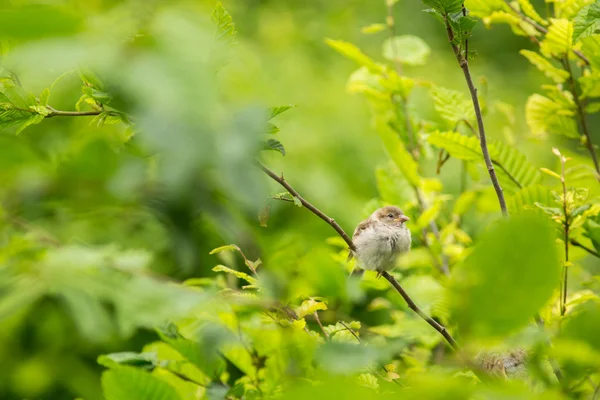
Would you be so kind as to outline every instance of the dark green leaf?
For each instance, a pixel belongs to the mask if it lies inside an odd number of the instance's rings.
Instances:
[[[99,364],[109,368],[117,367],[123,365],[127,365],[135,367],[140,367],[150,369],[156,366],[158,362],[157,353],[146,353],[124,352],[119,353],[113,353],[99,356],[97,360]]]
[[[285,156],[286,152],[284,147],[278,140],[272,139],[267,139],[266,142],[263,142],[263,150],[271,150],[280,152],[281,154]]]
[[[423,0],[423,3],[428,6],[431,7],[442,15],[446,15],[457,12],[462,10],[462,6],[463,0]]]

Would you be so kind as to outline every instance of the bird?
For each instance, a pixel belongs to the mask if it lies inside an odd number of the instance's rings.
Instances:
[[[386,206],[376,210],[366,219],[358,224],[353,234],[352,240],[355,246],[355,250],[351,250],[348,257],[348,261],[354,256],[357,260],[359,268],[376,271],[379,278],[384,271],[388,271],[394,268],[396,259],[399,255],[410,250],[411,242],[411,233],[405,223],[410,220],[398,206]]]

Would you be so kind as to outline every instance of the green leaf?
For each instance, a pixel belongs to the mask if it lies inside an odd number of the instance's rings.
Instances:
[[[576,122],[574,118],[575,113],[573,109],[568,108],[561,104],[547,97],[538,94],[534,94],[528,98],[525,111],[527,123],[533,135],[539,136],[543,136],[549,133],[565,135],[570,138],[579,138],[579,134]]]
[[[518,2],[522,12],[527,16],[533,20],[544,26],[548,24],[548,22],[539,15],[529,0],[518,0]]]
[[[573,39],[573,25],[568,19],[550,19],[551,24],[548,29],[548,32],[540,43],[540,50],[545,57],[566,57],[569,53],[571,51]]]
[[[466,7],[469,11],[469,15],[475,16],[483,19],[490,16],[493,13],[499,11],[510,11],[510,10],[503,0],[467,0],[464,2]]]
[[[263,142],[263,145],[262,150],[268,150],[277,151],[281,153],[284,157],[286,154],[286,152],[284,147],[278,140],[274,139],[267,139],[267,140]]]
[[[235,40],[236,32],[234,23],[232,18],[230,14],[226,11],[221,2],[217,2],[216,6],[211,15],[211,20],[217,27],[215,34],[215,39],[223,41],[230,45],[235,44]]]
[[[126,367],[124,366],[113,369],[107,371],[102,374],[102,387],[106,400],[181,400],[174,387],[157,377],[145,371],[132,367]]]
[[[580,38],[580,41],[582,44],[581,50],[586,56],[588,58],[593,69],[598,70],[600,69],[600,34],[593,34],[587,37]]]
[[[553,80],[557,83],[562,83],[569,77],[569,73],[552,65],[549,61],[537,53],[532,51],[526,50],[521,50],[520,54],[527,58],[536,68],[542,72],[549,78]]]
[[[535,211],[537,208],[536,203],[548,205],[553,204],[553,198],[550,190],[548,187],[539,185],[534,185],[523,188],[507,198],[507,206],[510,214],[516,214],[528,211]]]
[[[493,141],[488,144],[488,150],[501,185],[507,191],[512,192],[540,181],[541,176],[538,170],[528,162],[525,156],[515,148],[500,142]],[[461,160],[470,161],[475,161],[485,166],[478,137],[468,136],[455,132],[443,132],[445,133],[434,132],[429,136],[428,141],[432,144],[447,151],[453,157]]]
[[[382,23],[375,23],[369,25],[362,28],[361,27],[361,32],[367,34],[373,34],[378,33],[387,29],[387,25],[386,25]]]
[[[581,94],[581,98],[600,97],[600,72],[593,70],[591,71],[585,71],[583,75],[578,78],[578,82],[580,83],[582,93]]]
[[[545,217],[536,214],[528,213],[499,219],[484,232],[472,253],[468,255],[463,264],[455,269],[453,288],[453,303],[457,324],[464,332],[475,337],[503,336],[529,323],[532,317],[551,297],[559,280],[560,264],[555,243],[555,229]]]
[[[354,61],[360,65],[366,67],[370,71],[377,73],[383,73],[383,68],[379,65],[376,62],[366,55],[357,47],[351,43],[339,40],[327,39],[324,41],[332,48],[350,60]]]
[[[597,1],[584,7],[578,12],[573,21],[573,43],[575,43],[581,39],[595,33],[600,27],[600,2]]]
[[[478,138],[474,136],[468,136],[455,132],[442,132],[436,131],[429,135],[427,139],[429,143],[437,147],[445,150],[454,158],[467,161],[479,161],[483,159],[481,149]]]
[[[269,109],[269,115],[268,120],[270,120],[274,118],[280,114],[290,109],[295,107],[296,106],[291,104],[289,105],[280,106],[276,107],[273,107]]]
[[[382,121],[376,122],[376,128],[383,143],[386,151],[391,160],[393,161],[409,183],[414,186],[420,186],[421,180],[418,173],[418,166],[397,135],[387,124]]]
[[[447,15],[448,14],[457,12],[462,10],[462,6],[463,0],[423,0],[423,3],[428,6],[431,7],[443,15]]]
[[[48,104],[50,94],[50,90],[49,88],[45,88],[41,93],[39,98],[39,102],[41,106],[47,106]]]
[[[210,255],[216,254],[227,251],[241,251],[239,247],[237,245],[231,244],[230,245],[226,245],[218,247],[214,249],[209,252]]]
[[[296,311],[298,318],[302,318],[319,310],[327,310],[327,306],[325,303],[317,301],[313,299],[309,299],[303,301],[300,307],[298,307]]]
[[[403,35],[387,38],[383,43],[383,56],[390,61],[398,62],[409,65],[424,65],[431,52],[430,47],[419,37],[411,35]]]
[[[243,272],[238,271],[222,265],[216,265],[212,270],[216,272],[224,272],[245,280],[252,285],[254,285],[258,284],[258,283],[257,279]]]
[[[574,315],[568,320],[563,329],[560,336],[586,343],[596,350],[600,351],[600,303],[597,301],[591,300],[574,309],[570,312]]]
[[[118,353],[113,353],[99,356],[97,362],[102,365],[108,368],[118,367],[124,365],[128,365],[133,367],[152,368],[158,364],[158,358],[156,353],[152,353],[146,352],[142,353],[128,352],[122,352]]]
[[[476,118],[471,100],[466,98],[464,93],[438,86],[433,86],[430,91],[430,94],[434,102],[434,107],[441,117],[453,126],[458,122],[463,120],[472,121]]]
[[[376,391],[379,389],[379,385],[377,377],[375,375],[368,373],[363,373],[358,376],[357,381],[360,386],[366,387]]]

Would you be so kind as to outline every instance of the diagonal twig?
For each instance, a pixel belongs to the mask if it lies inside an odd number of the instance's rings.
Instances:
[[[276,174],[263,164],[258,162],[259,168],[272,179],[281,185],[293,195],[299,199],[304,206],[332,227],[348,245],[351,250],[355,251],[356,247],[350,238],[333,218],[329,217],[303,198],[290,184],[285,181],[283,177]],[[387,279],[406,302],[408,306],[437,331],[441,334],[454,350],[458,350],[460,347],[458,344],[445,328],[422,311],[416,304],[396,279],[387,272],[381,274]]]

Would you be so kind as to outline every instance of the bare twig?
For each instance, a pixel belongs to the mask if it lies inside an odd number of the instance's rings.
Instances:
[[[356,338],[359,343],[362,343],[361,339],[359,337],[355,331],[351,328],[343,321],[339,321],[339,323],[345,327],[346,329],[347,330]]]
[[[524,14],[514,6],[510,2],[509,0],[504,0],[504,2],[512,11],[516,13],[519,18],[531,26],[536,30],[541,33],[545,35],[548,33],[548,29],[539,24]],[[587,65],[590,65],[589,59],[582,53],[578,50],[572,48],[572,52],[579,58]]]
[[[450,334],[445,327],[440,324],[427,315],[416,305],[412,299],[401,286],[397,280],[391,275],[386,271],[382,272],[382,276],[389,281],[392,285],[399,293],[403,298],[409,307],[430,325],[442,335],[454,350],[459,350],[460,347]]]
[[[315,311],[313,315],[314,315],[315,319],[324,335],[327,338],[329,338],[329,335],[325,330],[321,322],[317,311]]]
[[[455,37],[447,15],[444,15],[444,19],[448,38],[457,61],[463,72],[471,97],[477,121],[479,134],[479,140],[487,169],[491,180],[497,195],[501,210],[504,215],[508,215],[506,204],[503,192],[499,182],[491,159],[489,153],[482,114],[477,94],[477,90],[474,85],[471,75],[467,58],[463,54],[454,41]]]
[[[590,248],[581,243],[575,239],[570,239],[570,243],[574,246],[578,247],[584,250],[590,254],[595,256],[596,257],[600,258],[600,253],[599,253],[593,249]]]
[[[351,250],[355,251],[356,249],[351,239],[333,218],[329,217],[303,198],[293,187],[286,182],[283,176],[279,176],[262,164],[263,163],[258,162],[259,167],[270,177],[282,186],[293,196],[297,198],[302,204],[305,207],[324,221],[328,223],[342,238],[348,245]]]
[[[577,93],[576,85],[570,63],[566,57],[561,60],[564,68],[569,75],[568,79],[570,91],[573,97],[582,131],[585,136],[586,145],[593,161],[596,172],[597,178],[599,178],[600,172],[600,164],[595,149],[591,140],[591,137],[585,115],[584,107]]]
[[[299,199],[305,207],[330,225],[348,245],[351,250],[355,251],[356,248],[351,239],[335,221],[334,219],[329,217],[307,201],[290,185],[281,177],[276,174],[260,162],[259,167],[272,179],[276,181],[293,195]],[[453,349],[457,350],[460,347],[447,330],[440,324],[424,313],[415,303],[393,276],[384,271],[382,274],[392,285],[404,299],[409,307],[414,311],[445,338]]]

